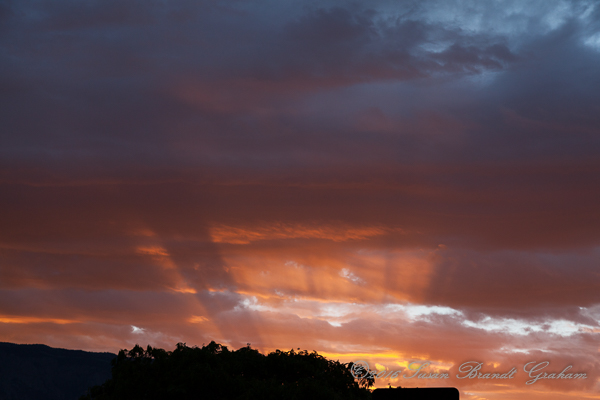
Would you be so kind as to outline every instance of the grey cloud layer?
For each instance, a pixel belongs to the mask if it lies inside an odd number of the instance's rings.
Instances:
[[[1,38],[3,105],[2,163],[8,168],[18,166],[22,171],[56,167],[61,171],[86,159],[84,170],[93,175],[111,175],[111,166],[144,169],[155,167],[225,167],[235,170],[241,166],[301,168],[326,157],[343,164],[378,159],[392,166],[406,162],[453,163],[466,158],[507,160],[557,156],[588,157],[598,150],[597,117],[597,49],[583,44],[597,22],[598,10],[587,11],[585,4],[571,3],[562,14],[548,6],[545,17],[522,7],[518,18],[508,10],[488,10],[475,3],[449,21],[435,11],[439,4],[405,2],[395,7],[382,3],[367,9],[359,5],[275,7],[221,2],[151,4],[131,3],[12,3],[4,6],[4,28]],[[486,21],[497,14],[505,16],[513,32]],[[366,117],[349,124],[347,112]],[[456,25],[473,20],[480,22],[469,29]]]

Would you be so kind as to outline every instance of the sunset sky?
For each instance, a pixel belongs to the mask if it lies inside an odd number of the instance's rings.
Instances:
[[[451,380],[377,380],[378,386],[456,386],[463,400],[600,399],[600,3],[593,1],[317,1],[308,0],[235,1],[8,0],[0,2],[0,341],[112,352],[138,344],[173,349],[178,341],[200,346],[214,340],[235,349],[249,344],[263,352],[302,348],[345,362],[363,360],[375,367],[407,371],[408,363],[432,362],[429,371],[449,371]],[[549,361],[547,372],[586,372],[587,380],[540,380],[528,386],[524,364]],[[466,361],[484,362],[483,372],[519,371],[513,380],[455,379],[459,366]]]

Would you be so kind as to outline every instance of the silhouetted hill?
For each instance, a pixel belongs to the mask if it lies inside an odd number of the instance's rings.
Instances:
[[[77,400],[81,395],[85,394],[88,387],[102,383],[111,377],[111,360],[115,358],[117,354],[105,353],[96,353],[77,350],[70,350],[54,348],[42,344],[24,345],[0,342],[0,400]]]

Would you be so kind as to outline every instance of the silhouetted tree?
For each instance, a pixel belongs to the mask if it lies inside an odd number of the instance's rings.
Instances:
[[[370,399],[371,393],[367,388],[372,385],[372,381],[365,380],[359,385],[350,372],[350,365],[327,359],[314,352],[292,350],[285,352],[278,350],[266,356],[248,346],[235,351],[213,341],[202,348],[189,347],[180,342],[172,352],[148,346],[146,350],[137,345],[130,350],[121,350],[113,362],[111,379],[102,385],[90,388],[86,396],[82,396],[80,400],[126,399],[130,400],[143,399],[237,399],[241,400],[260,399],[316,399]]]

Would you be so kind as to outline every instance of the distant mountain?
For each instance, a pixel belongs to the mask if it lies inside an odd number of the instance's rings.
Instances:
[[[97,353],[78,350],[70,350],[54,348],[42,344],[25,345],[0,342],[0,400],[76,400],[85,393],[90,386],[101,384],[111,377],[111,360],[115,358],[117,354],[107,353]]]

